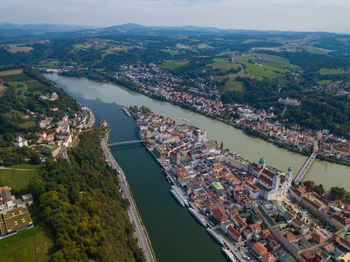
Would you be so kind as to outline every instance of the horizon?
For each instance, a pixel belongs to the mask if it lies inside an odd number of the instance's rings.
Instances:
[[[201,27],[213,27],[223,29],[254,30],[271,31],[316,32],[350,33],[350,20],[347,16],[350,12],[350,2],[342,0],[327,1],[323,0],[286,0],[282,2],[277,0],[248,0],[243,2],[236,0],[182,0],[178,1],[172,0],[131,0],[127,1],[119,0],[48,0],[37,0],[35,5],[24,0],[14,0],[0,4],[0,22],[5,22],[19,24],[60,24],[83,25],[105,27],[129,23],[141,24],[147,26],[182,26],[191,25]]]
[[[228,28],[212,26],[202,26],[189,24],[185,25],[148,25],[137,23],[130,22],[119,24],[115,24],[103,26],[91,24],[76,24],[54,23],[47,23],[43,22],[33,23],[18,23],[5,21],[1,21],[0,25],[5,25],[7,24],[19,26],[40,26],[38,25],[47,26],[51,26],[74,27],[82,27],[81,31],[82,30],[86,30],[90,28],[95,29],[114,27],[120,26],[131,25],[149,27],[157,27],[170,28],[168,29],[175,28],[180,28],[193,27],[195,28],[223,30],[242,31],[247,31],[270,32],[278,32],[285,33],[289,32],[294,33],[321,33],[342,34],[346,34],[346,35],[350,34],[350,30],[347,32],[321,31],[323,30],[308,31],[298,30],[290,30],[258,29],[254,29],[232,28]]]

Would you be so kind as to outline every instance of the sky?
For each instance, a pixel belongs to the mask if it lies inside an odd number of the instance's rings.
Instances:
[[[58,24],[74,24],[100,26],[108,26],[129,23],[134,23],[146,25],[169,26],[179,26],[188,25],[238,29],[275,30],[306,31],[323,31],[345,33],[350,33],[350,0],[345,0],[0,0],[0,22],[7,22],[23,24],[41,23]]]

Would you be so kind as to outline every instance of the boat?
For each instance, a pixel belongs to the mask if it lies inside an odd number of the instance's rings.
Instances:
[[[225,246],[225,244],[221,237],[213,230],[209,228],[207,228],[207,232],[217,241],[220,245]]]
[[[185,204],[180,197],[176,192],[176,190],[175,192],[172,188],[170,191],[171,193],[178,202],[182,207],[185,207]]]
[[[124,108],[122,109],[127,116],[130,117],[131,115],[129,112],[126,108]]]
[[[189,211],[197,220],[202,226],[207,227],[207,224],[204,218],[200,216],[200,215],[197,211],[190,207],[189,210]]]
[[[167,182],[168,180],[169,184],[173,184],[173,183],[169,177],[168,175],[167,177]]]
[[[188,205],[189,207],[188,201],[185,196],[181,193],[175,185],[172,185],[171,187],[178,195],[187,207]]]
[[[181,118],[182,121],[188,122],[190,121],[184,118]]]
[[[228,259],[229,261],[233,262],[237,262],[237,261],[232,253],[228,248],[224,247],[220,248],[222,249],[222,251]]]

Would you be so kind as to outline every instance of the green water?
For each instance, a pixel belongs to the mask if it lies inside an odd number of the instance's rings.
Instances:
[[[220,248],[210,237],[205,230],[196,223],[186,209],[180,207],[169,194],[169,186],[157,164],[142,146],[133,146],[114,149],[113,154],[125,172],[139,210],[151,239],[158,261],[224,261]],[[264,141],[247,135],[239,130],[220,122],[178,107],[166,102],[161,102],[112,84],[103,84],[85,79],[69,78],[49,73],[47,76],[80,102],[90,107],[95,113],[97,120],[102,117],[108,121],[112,129],[110,140],[112,142],[127,140],[131,140],[137,137],[135,124],[133,120],[125,115],[121,109],[123,106],[138,105],[145,105],[151,108],[155,113],[174,118],[177,122],[183,118],[188,119],[193,124],[207,131],[210,138],[224,143],[224,147],[236,152],[249,159],[257,161],[262,156],[266,159],[267,164],[285,170],[291,165],[296,173],[305,161],[306,157],[286,150]],[[344,166],[323,161],[316,160],[308,172],[306,178],[323,184],[326,189],[335,186],[342,186],[350,191],[350,167]]]

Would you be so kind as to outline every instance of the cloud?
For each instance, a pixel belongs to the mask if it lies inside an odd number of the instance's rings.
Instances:
[[[131,22],[149,25],[183,25],[214,26],[224,28],[276,30],[313,31],[330,31],[341,32],[350,31],[350,20],[347,16],[350,12],[350,1],[342,0],[226,0],[35,0],[31,1],[25,0],[0,1],[0,21],[5,22],[28,23],[49,23],[101,25],[105,26]]]

